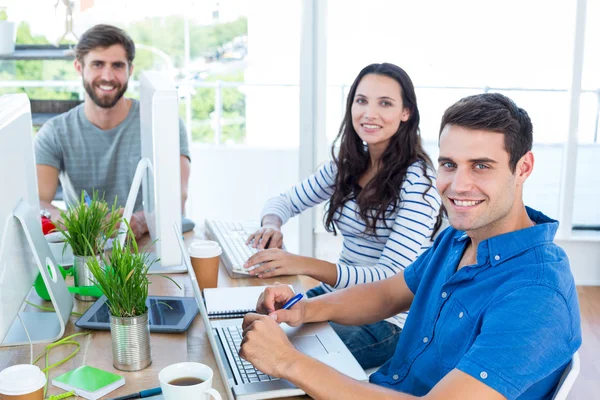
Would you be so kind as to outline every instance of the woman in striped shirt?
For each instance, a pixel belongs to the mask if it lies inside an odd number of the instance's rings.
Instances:
[[[423,149],[419,132],[419,116],[413,84],[406,72],[395,64],[370,64],[360,72],[350,89],[345,116],[332,149],[332,160],[324,165],[314,174],[284,193],[268,201],[261,215],[261,228],[247,239],[256,247],[265,249],[250,257],[244,267],[249,268],[256,266],[250,273],[262,277],[303,274],[321,281],[321,285],[307,292],[308,298],[358,284],[363,284],[387,278],[403,270],[431,245],[431,238],[440,225],[440,198],[435,186],[435,173],[431,160]],[[283,239],[280,228],[288,219],[322,202],[328,202],[325,217],[325,228],[335,234],[339,231],[343,236],[343,247],[337,264],[292,254],[281,249]],[[333,327],[364,369],[380,365],[393,355],[406,315],[401,314],[389,319],[362,326],[345,326],[333,323]],[[339,141],[339,152],[334,151]]]

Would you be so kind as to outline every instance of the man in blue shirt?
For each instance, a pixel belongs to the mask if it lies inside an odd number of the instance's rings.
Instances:
[[[451,226],[438,236],[433,246],[403,272],[386,280],[358,286],[301,302],[287,311],[280,308],[294,293],[285,285],[268,288],[259,300],[258,311],[268,315],[248,314],[244,322],[244,335],[240,355],[265,373],[288,379],[316,399],[411,399],[417,397],[448,400],[547,399],[552,397],[561,375],[581,343],[580,317],[576,290],[566,253],[552,242],[559,223],[524,205],[522,199],[523,185],[533,170],[532,125],[527,113],[505,96],[498,94],[482,94],[464,98],[446,110],[442,119],[439,142],[440,151],[437,183]],[[296,325],[306,322],[329,321],[350,325],[372,323],[410,308],[410,312],[394,356],[370,377],[371,384],[355,381],[296,350],[278,326],[278,321]]]

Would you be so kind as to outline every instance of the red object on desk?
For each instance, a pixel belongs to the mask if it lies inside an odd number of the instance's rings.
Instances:
[[[56,230],[56,226],[54,224],[49,218],[43,216],[41,217],[42,229],[44,235],[45,235]]]

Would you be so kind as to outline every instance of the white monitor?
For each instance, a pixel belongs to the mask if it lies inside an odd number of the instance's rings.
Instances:
[[[161,260],[150,268],[150,273],[182,273],[187,271],[177,244],[177,236],[173,230],[173,224],[176,223],[181,234],[182,209],[181,200],[180,141],[179,132],[178,95],[174,84],[166,74],[148,70],[140,75],[140,115],[141,137],[141,158],[132,185],[124,212],[124,218],[129,219],[141,184],[143,191],[143,207],[151,238],[155,242],[156,256]],[[122,244],[125,238],[124,230],[121,229],[120,239]]]
[[[39,210],[39,202],[33,145],[31,114],[29,100],[25,94],[0,96],[0,180],[3,189],[0,193],[0,342],[2,346],[28,343],[27,333],[33,342],[47,342],[60,338],[64,332],[65,323],[71,312],[73,300],[60,273],[57,271],[51,251],[42,233]],[[24,301],[28,295],[40,271],[57,313],[27,312],[22,311]],[[27,327],[27,332],[23,328],[22,323]]]

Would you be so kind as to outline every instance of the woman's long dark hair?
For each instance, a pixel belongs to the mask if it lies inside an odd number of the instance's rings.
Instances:
[[[334,189],[325,216],[325,229],[335,234],[334,216],[337,210],[341,213],[343,204],[354,198],[358,206],[359,215],[366,225],[366,233],[375,233],[378,219],[388,226],[384,218],[400,206],[400,188],[405,178],[408,167],[420,159],[423,173],[432,185],[427,173],[427,166],[434,168],[431,160],[423,148],[419,131],[420,118],[413,84],[407,73],[398,66],[387,63],[369,65],[360,72],[351,86],[348,96],[345,115],[338,134],[332,146],[332,157],[337,167],[337,173]],[[380,165],[375,176],[362,189],[359,185],[359,179],[366,171],[371,161],[369,153],[353,126],[351,110],[358,84],[368,74],[387,76],[397,81],[400,85],[403,105],[410,113],[409,120],[401,123],[398,130],[391,138],[379,161]],[[440,212],[434,226],[432,238],[441,225],[443,212]],[[337,142],[340,142],[338,155],[334,154]],[[431,204],[424,196],[424,200]],[[426,190],[431,190],[432,186]]]

